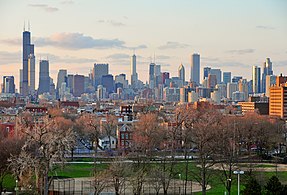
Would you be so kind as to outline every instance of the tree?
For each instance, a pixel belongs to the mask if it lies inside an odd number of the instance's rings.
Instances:
[[[215,164],[214,154],[216,142],[216,133],[221,128],[222,114],[217,110],[216,110],[214,106],[207,104],[203,104],[196,107],[190,107],[188,111],[186,111],[190,113],[188,121],[192,121],[185,125],[192,134],[192,143],[197,146],[198,150],[197,155],[198,155],[196,160],[198,165],[196,171],[192,172],[195,179],[198,181],[202,188],[202,194],[205,195],[208,184],[211,178],[210,168]]]
[[[281,195],[286,194],[286,191],[284,192],[283,193],[284,187],[276,176],[272,176],[268,181],[266,185],[265,186],[266,194],[269,195]]]
[[[37,193],[47,195],[48,193],[49,185],[51,178],[49,180],[48,174],[52,167],[55,162],[64,162],[65,158],[65,154],[70,151],[74,143],[74,135],[71,129],[71,121],[63,118],[64,117],[57,117],[51,118],[48,116],[42,116],[35,118],[37,116],[25,113],[19,117],[18,125],[17,127],[18,131],[26,140],[24,145],[19,156],[14,156],[10,159],[14,172],[17,177],[22,176],[32,171],[35,173],[36,179],[36,183],[35,185],[39,192]]]
[[[248,179],[246,184],[244,186],[246,187],[242,190],[242,194],[245,195],[260,195],[262,194],[261,190],[261,186],[260,185],[254,177],[249,177],[249,179]]]
[[[236,118],[235,116],[231,117],[232,116],[224,116],[222,119],[221,128],[217,132],[215,136],[216,141],[214,146],[215,150],[214,153],[217,155],[214,155],[216,162],[219,166],[222,171],[219,177],[222,183],[225,187],[229,195],[231,194],[231,190],[233,178],[233,171],[237,164],[239,156],[238,155],[238,148],[237,146],[239,142],[235,124]]]
[[[116,130],[118,122],[118,118],[114,115],[110,115],[112,114],[106,116],[106,121],[102,123],[102,127],[104,131],[104,133],[107,137],[108,135],[109,143],[109,149],[111,149],[111,144],[112,146],[111,140],[111,136],[116,136]]]
[[[122,193],[123,189],[124,186],[128,176],[129,176],[131,165],[123,161],[125,160],[121,158],[116,158],[110,165],[108,169],[109,177],[111,178],[112,184],[115,190],[115,194],[118,195],[119,195]]]
[[[94,190],[94,195],[100,195],[101,193],[108,184],[109,180],[108,175],[109,174],[107,170],[103,170],[105,171],[98,172],[94,174],[94,178],[93,185],[95,192]]]
[[[11,155],[19,155],[21,148],[23,144],[23,140],[22,140],[15,138],[1,138],[0,141],[0,194],[2,193],[3,189],[3,182],[7,174],[11,173],[11,170],[9,164],[9,159]]]

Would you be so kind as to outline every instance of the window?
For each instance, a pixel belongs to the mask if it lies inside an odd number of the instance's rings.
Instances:
[[[124,139],[125,137],[124,138],[125,134],[123,133],[121,133],[121,139]]]
[[[128,139],[129,139],[129,135],[130,134],[126,133],[125,138]]]

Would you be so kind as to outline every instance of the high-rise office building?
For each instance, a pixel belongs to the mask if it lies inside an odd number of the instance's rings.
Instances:
[[[287,77],[281,75],[276,78],[276,83],[275,85],[270,87],[269,109],[269,115],[272,116],[277,116],[282,118],[285,120],[287,120]]]
[[[63,69],[60,69],[57,76],[57,79],[56,92],[59,93],[59,89],[62,87],[62,83],[67,83],[67,70]]]
[[[207,87],[210,88],[215,88],[215,87],[217,83],[217,79],[216,75],[210,74],[208,76],[207,83]]]
[[[155,87],[156,87],[160,86],[158,85],[163,83],[160,82],[162,82],[161,73],[161,65],[156,64],[155,67],[154,71],[156,72],[154,72],[155,76],[154,74],[155,82]]]
[[[266,93],[267,90],[266,85],[266,76],[269,75],[273,75],[272,64],[271,60],[269,59],[271,58],[266,58],[266,60],[263,64],[262,80],[261,87],[261,92]]]
[[[231,72],[223,72],[223,83],[225,83],[226,84],[231,82]]]
[[[102,78],[102,84],[105,89],[106,87],[106,92],[109,94],[114,92],[114,84],[113,75],[109,74],[107,75],[103,75]]]
[[[260,74],[261,75],[260,71],[260,67],[256,66],[253,66],[252,71],[253,88],[253,93],[259,93],[261,92],[260,87],[261,81],[260,76],[261,78]]]
[[[14,76],[3,76],[3,80],[2,93],[15,93],[15,89]]]
[[[137,88],[138,75],[136,71],[136,55],[134,54],[131,58],[131,85],[133,88]]]
[[[20,91],[21,95],[26,96],[29,94],[29,86],[28,69],[28,59],[30,55],[30,54],[34,55],[34,46],[35,45],[31,44],[31,34],[28,28],[28,31],[27,31],[24,26],[23,39],[23,59],[22,57],[23,65],[22,69],[23,71],[23,76],[22,81],[20,84]]]
[[[67,86],[69,89],[70,93],[73,93],[74,89],[74,75],[70,74],[67,76]]]
[[[124,89],[128,88],[128,81],[126,79],[126,75],[124,74],[118,74],[120,75],[116,75],[115,78],[115,84],[116,84],[120,83],[122,87],[120,87]]]
[[[183,86],[185,83],[185,69],[183,65],[184,64],[181,64],[178,69],[178,76],[181,81],[182,79]]]
[[[234,76],[232,79],[232,83],[238,83],[241,78],[242,80],[242,76]]]
[[[169,72],[163,72],[161,73],[162,75],[162,83],[164,86],[168,86],[169,84],[168,82],[167,84],[167,79],[168,81],[170,77],[169,76]]]
[[[153,89],[155,86],[155,65],[156,67],[155,63],[150,63],[149,68],[149,88]]]
[[[203,75],[203,79],[207,79],[209,74],[210,74],[210,72],[211,68],[209,67],[204,67],[204,68],[203,72],[204,71]]]
[[[190,81],[193,82],[195,82],[198,86],[200,83],[200,55],[198,54],[193,54],[191,57],[191,68]]]
[[[73,76],[73,94],[75,97],[79,97],[84,93],[85,85],[85,79],[84,75],[77,75],[77,74]]]
[[[238,84],[239,92],[242,92],[244,95],[244,101],[248,101],[248,83],[246,79],[240,79]]]
[[[238,84],[236,83],[228,83],[227,86],[227,98],[232,99],[232,95],[234,91],[235,93],[238,89]]]
[[[34,54],[30,54],[28,58],[28,84],[29,94],[34,94],[35,90],[35,58]]]
[[[40,60],[40,66],[39,79],[39,83],[38,94],[47,93],[45,92],[50,92],[50,84],[49,67],[49,61],[47,60]]]
[[[95,63],[94,66],[93,72],[94,80],[94,84],[96,89],[98,87],[96,86],[103,84],[101,83],[102,79],[102,76],[109,74],[109,64],[99,64]]]
[[[221,70],[219,69],[211,69],[210,72],[210,74],[215,75],[216,75],[216,77],[217,83],[221,83],[222,79],[221,78]]]
[[[274,75],[266,75],[266,88],[265,95],[268,97],[270,97],[270,87],[276,84],[276,76]]]

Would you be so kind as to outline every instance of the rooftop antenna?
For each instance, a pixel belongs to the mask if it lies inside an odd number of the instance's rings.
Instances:
[[[28,19],[28,31],[30,31],[30,21]]]
[[[154,65],[156,63],[155,58],[155,51],[154,54]]]
[[[23,31],[25,31],[25,19],[24,22]]]
[[[133,53],[135,56],[135,48],[133,48]]]

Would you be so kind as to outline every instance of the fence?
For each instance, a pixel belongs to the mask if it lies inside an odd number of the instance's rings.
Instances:
[[[85,178],[81,179],[79,178],[75,179],[71,178],[73,179],[54,179],[51,184],[49,190],[49,195],[92,195],[94,191],[93,181],[89,178]],[[175,194],[181,195],[185,194],[186,190],[186,194],[192,194],[191,192],[193,188],[192,183],[188,182],[185,190],[184,181],[180,180],[171,180],[168,190],[168,194],[170,194],[177,195]],[[145,195],[149,195],[156,194],[156,190],[154,186],[153,186],[151,182],[145,182],[142,187],[141,194]],[[122,188],[121,194],[125,195],[134,194],[133,189],[129,182],[125,182]],[[115,193],[113,186],[111,182],[109,182],[102,192],[101,195],[114,195]],[[163,189],[161,188],[159,192],[161,194],[163,194]]]

